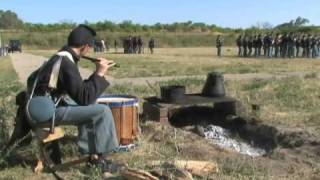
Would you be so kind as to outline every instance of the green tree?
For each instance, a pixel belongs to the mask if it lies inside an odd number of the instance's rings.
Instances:
[[[21,28],[23,24],[23,22],[22,20],[18,18],[17,14],[13,12],[8,10],[9,11],[4,11],[0,10],[0,28],[5,29],[14,29]]]

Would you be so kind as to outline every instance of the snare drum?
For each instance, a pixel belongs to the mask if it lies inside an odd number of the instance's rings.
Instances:
[[[138,137],[139,131],[139,101],[137,97],[131,96],[109,95],[111,96],[107,95],[105,96],[101,96],[101,97],[97,99],[97,103],[103,104],[107,104],[110,108],[112,112],[114,118],[117,134],[118,140],[121,145],[125,145],[132,144],[134,139]]]

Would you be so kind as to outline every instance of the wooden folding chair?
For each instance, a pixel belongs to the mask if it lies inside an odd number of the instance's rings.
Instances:
[[[49,152],[47,152],[47,147],[52,143],[57,143],[64,137],[65,133],[63,129],[59,127],[55,127],[53,133],[50,132],[50,128],[37,128],[33,131],[38,141],[40,149],[40,156],[37,162],[37,164],[33,171],[36,173],[41,173],[47,167],[50,172],[54,173],[59,170],[65,169],[78,164],[89,161],[89,156],[82,157],[78,159],[67,162],[55,164],[49,156]]]

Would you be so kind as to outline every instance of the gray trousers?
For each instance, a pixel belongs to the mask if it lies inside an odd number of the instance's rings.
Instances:
[[[74,105],[58,107],[56,110],[56,125],[73,125],[78,126],[78,144],[80,153],[85,154],[105,154],[110,152],[115,149],[119,146],[114,121],[111,110],[107,105],[97,104],[86,106],[80,106]]]

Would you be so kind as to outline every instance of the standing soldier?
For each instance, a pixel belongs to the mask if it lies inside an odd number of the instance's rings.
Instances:
[[[136,54],[137,54],[138,50],[138,41],[137,37],[133,37],[132,40],[132,44],[133,48],[131,49],[133,49],[133,53]]]
[[[140,35],[138,38],[138,52],[140,55],[143,51],[143,41]]]
[[[129,53],[130,54],[134,53],[134,48],[133,39],[130,35],[128,41]]]
[[[312,37],[310,33],[307,38],[305,44],[306,42],[306,49],[307,57],[310,58],[311,56],[311,47],[312,43],[311,45]]]
[[[307,57],[307,45],[306,41],[307,43],[307,38],[305,34],[303,36],[302,34],[300,46],[302,47],[302,56],[303,58]]]
[[[242,41],[242,37],[240,34],[236,41],[238,48],[238,55],[239,57],[243,56]]]
[[[248,50],[249,50],[248,54],[249,58],[252,54],[253,42],[254,44],[253,40],[254,41],[253,37],[250,35],[248,43]]]
[[[313,36],[311,40],[311,46],[312,54],[312,58],[316,58],[317,56],[317,52],[318,54],[317,49],[317,40],[315,36]]]
[[[281,43],[281,35],[278,33],[277,33],[274,41],[275,55],[276,58],[280,57],[280,53]]]
[[[253,46],[255,51],[254,52],[254,56],[257,57],[258,55],[257,41],[258,41],[256,34],[253,39]]]
[[[274,41],[272,35],[272,34],[271,32],[268,36],[267,34],[267,56],[268,58],[272,58],[273,56],[273,47]]]
[[[148,44],[149,46],[149,48],[152,55],[154,51],[153,50],[155,47],[155,42],[153,38],[151,38]]]
[[[221,35],[218,35],[216,40],[217,54],[220,58],[221,57],[222,47],[224,42],[223,41],[223,37],[222,39]]]
[[[288,50],[288,57],[290,58],[294,58],[294,52],[295,54],[294,50],[295,46],[294,35],[291,31],[290,33],[287,41],[288,46],[287,44]]]
[[[243,38],[242,42],[243,50],[243,56],[246,57],[248,56],[248,38],[246,34]]]
[[[301,37],[302,36],[298,35],[296,37],[296,44],[295,42],[296,46],[296,57],[298,58],[300,53],[301,41]]]
[[[288,44],[289,38],[287,34],[285,34],[282,39],[281,47],[281,51],[282,55],[281,53],[282,58],[286,58],[288,54]]]
[[[263,55],[263,56],[267,57],[268,55],[268,35],[265,35],[263,38],[263,52],[264,50]]]
[[[257,45],[256,43],[257,47],[257,56],[260,57],[261,55],[261,49],[263,45],[263,41],[261,35],[262,34],[259,34],[257,40]]]

